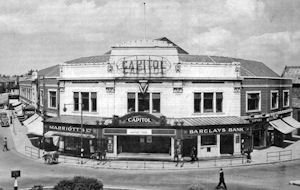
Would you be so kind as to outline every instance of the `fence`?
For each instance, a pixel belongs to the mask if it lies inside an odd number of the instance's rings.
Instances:
[[[25,146],[25,155],[29,157],[37,159],[40,158],[40,150],[37,148],[29,146]]]
[[[142,160],[138,160],[133,161],[129,159],[122,159],[122,160],[111,158],[104,160],[99,161],[99,160],[85,158],[75,157],[60,155],[58,159],[59,163],[63,163],[75,165],[82,165],[94,168],[108,168],[131,169],[170,169],[183,168],[188,169],[186,168],[193,169],[199,168],[218,167],[225,167],[237,165],[241,165],[246,164],[247,161],[245,157],[218,158],[212,158],[204,160],[199,160],[194,162],[186,161],[177,163],[172,161],[165,160],[157,161]]]
[[[275,162],[286,161],[291,160],[293,159],[292,154],[292,150],[286,150],[284,151],[268,152],[267,155],[267,163],[271,162]]]

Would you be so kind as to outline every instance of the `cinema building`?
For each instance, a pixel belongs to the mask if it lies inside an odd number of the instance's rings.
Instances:
[[[247,102],[244,96],[249,95],[248,90],[244,91],[246,77],[251,73],[252,78],[256,77],[257,69],[266,74],[271,71],[262,63],[258,64],[259,68],[251,66],[252,62],[244,60],[222,57],[212,56],[190,55],[184,50],[166,38],[162,38],[155,40],[142,40],[132,41],[115,45],[105,55],[78,58],[64,63],[60,65],[59,88],[59,116],[44,120],[44,128],[45,136],[59,136],[58,148],[62,152],[79,155],[82,146],[83,155],[87,156],[98,150],[107,150],[107,156],[112,157],[133,156],[143,153],[172,158],[176,149],[182,152],[184,156],[189,156],[193,146],[197,149],[197,158],[227,155],[239,155],[246,149],[252,149],[254,125],[253,114],[261,114],[256,112],[244,112],[246,105],[242,102]]]

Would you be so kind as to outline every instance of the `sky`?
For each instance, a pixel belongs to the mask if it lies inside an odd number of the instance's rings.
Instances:
[[[6,0],[0,2],[0,73],[9,75],[25,73],[31,69],[38,70],[74,59],[87,56],[102,55],[114,45],[123,42],[144,38],[144,27],[146,22],[146,39],[152,39],[166,37],[193,55],[211,55],[232,57],[259,61],[263,62],[280,75],[286,65],[300,65],[300,0],[179,0],[74,0]],[[144,1],[146,5],[146,19],[144,19]]]

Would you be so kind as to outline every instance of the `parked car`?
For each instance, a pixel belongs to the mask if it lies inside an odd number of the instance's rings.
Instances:
[[[9,125],[9,120],[8,116],[6,112],[1,112],[0,114],[0,118],[1,126],[4,127],[8,127]]]

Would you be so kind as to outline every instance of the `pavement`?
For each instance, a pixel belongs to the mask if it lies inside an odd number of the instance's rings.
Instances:
[[[298,140],[284,148],[273,146],[260,150],[254,150],[251,155],[252,158],[250,163],[247,163],[245,157],[228,157],[219,159],[213,158],[205,159],[191,163],[187,157],[184,163],[181,162],[177,164],[171,161],[147,161],[147,158],[139,160],[122,159],[121,160],[110,158],[104,161],[99,161],[85,158],[81,159],[77,157],[66,156],[60,155],[59,160],[59,164],[74,165],[81,167],[103,168],[120,169],[150,169],[154,170],[158,169],[177,170],[195,169],[199,168],[228,167],[247,166],[261,164],[272,163],[300,159],[300,140]],[[43,152],[34,147],[26,134],[27,134],[27,128],[21,124],[17,117],[15,117],[10,127],[10,135],[8,143],[14,146],[10,147],[23,155],[28,156],[39,162],[43,162],[42,157]],[[5,111],[11,116],[11,110],[0,110],[1,111]]]

